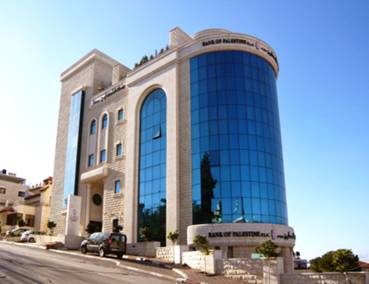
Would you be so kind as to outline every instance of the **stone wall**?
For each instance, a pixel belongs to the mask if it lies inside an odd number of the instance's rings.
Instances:
[[[127,246],[127,254],[132,255],[142,256],[155,257],[156,255],[156,248],[159,247],[160,247],[160,242],[141,242],[137,243],[128,243]]]
[[[168,246],[164,247],[157,247],[156,250],[156,258],[160,259],[164,261],[170,262],[174,262],[175,247],[173,246]]]
[[[334,273],[297,273],[281,274],[281,284],[288,284],[292,283],[297,284],[349,284],[347,283],[354,284],[369,284],[369,273],[359,272],[352,272],[345,274],[332,272]]]
[[[244,258],[234,258],[230,259],[217,260],[217,272],[224,275],[225,277],[242,280],[252,283],[262,283],[263,275],[263,264],[262,260],[255,260]]]
[[[199,251],[195,251],[183,252],[182,255],[182,264],[185,264],[194,269],[199,270],[208,274],[217,274],[217,261],[222,259],[222,252],[219,250],[214,250],[208,255],[206,255]]]
[[[201,271],[205,271],[205,255],[203,254],[199,251],[189,251],[191,252],[187,252],[183,253],[183,264],[185,264],[194,269],[200,270]]]
[[[188,251],[188,246],[182,245],[172,245],[174,246],[158,247],[156,249],[156,258],[160,259],[164,261],[180,264],[182,263],[182,253]]]

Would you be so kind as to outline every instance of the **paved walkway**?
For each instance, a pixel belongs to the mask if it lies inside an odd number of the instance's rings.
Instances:
[[[204,283],[213,284],[239,284],[243,282],[240,280],[236,280],[228,278],[225,277],[220,275],[210,276],[207,275],[198,271],[188,268],[180,268],[182,269],[177,269],[179,270],[186,274],[188,278],[184,283],[193,284],[206,284]]]

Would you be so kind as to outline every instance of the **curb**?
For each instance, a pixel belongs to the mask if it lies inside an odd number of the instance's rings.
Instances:
[[[114,263],[115,265],[123,268],[129,270],[133,271],[150,275],[159,278],[161,278],[172,281],[177,281],[177,278],[176,278],[156,272],[148,271],[134,267],[126,265],[124,265],[119,261],[111,259],[105,258],[96,258],[95,256],[87,255],[83,255],[78,253],[59,250],[51,249],[47,250],[49,251],[62,254],[78,256],[83,258],[87,258]],[[4,241],[0,241],[1,242],[12,245],[21,246],[32,248],[40,249],[42,250],[46,250],[46,248],[40,246],[27,244],[19,243]],[[172,271],[182,276],[183,278],[183,276],[182,272],[178,271],[176,270],[178,269],[172,269]],[[127,257],[126,255],[126,259],[130,259]],[[138,259],[137,257],[136,260]]]

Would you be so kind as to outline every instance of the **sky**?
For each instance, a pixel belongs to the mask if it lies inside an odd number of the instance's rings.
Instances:
[[[369,74],[369,1],[362,0],[350,1],[286,0],[274,1],[253,0],[119,1],[16,1],[3,1],[0,5],[0,167],[27,179],[28,184],[36,183],[53,174],[53,169],[60,91],[59,74],[92,49],[97,48],[130,68],[145,54],[152,54],[168,43],[168,31],[178,25],[189,34],[208,28],[221,28],[256,36],[270,44],[276,51],[280,65],[280,73],[277,81],[283,146],[289,223],[295,230],[297,237],[295,250],[300,251],[302,257],[309,259],[339,248],[351,249],[363,259],[369,260]]]

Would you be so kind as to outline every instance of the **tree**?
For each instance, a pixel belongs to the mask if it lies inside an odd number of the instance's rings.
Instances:
[[[351,250],[345,249],[338,249],[340,250],[336,250],[333,256],[333,267],[334,265],[336,271],[340,272],[344,272],[354,270],[358,267],[358,260],[359,262],[358,256],[353,254]]]
[[[275,250],[279,247],[275,244],[270,240],[269,240],[262,243],[258,246],[255,248],[255,252],[264,256],[266,259],[268,266],[268,283],[270,283],[270,278],[271,262],[271,258],[278,256],[278,254]]]
[[[151,235],[149,227],[145,226],[146,227],[141,227],[139,230],[139,236],[142,241],[149,241],[151,239]]]
[[[175,232],[169,232],[167,237],[170,241],[171,239],[172,244],[175,245],[177,241],[179,236],[179,232],[177,231],[173,231]]]
[[[206,236],[198,235],[196,235],[193,240],[194,245],[203,253],[207,255],[209,254],[209,249],[208,240]]]
[[[262,255],[267,259],[278,256],[278,254],[275,250],[279,247],[270,240],[264,242],[255,248],[255,252]]]
[[[50,231],[51,236],[53,233],[53,231],[57,224],[54,222],[50,220],[48,220],[47,226]]]
[[[19,227],[23,227],[26,226],[26,222],[22,219],[19,219],[18,221],[18,225]]]
[[[214,197],[213,191],[217,184],[217,180],[213,178],[211,171],[210,157],[209,153],[205,153],[202,158],[201,163],[201,213],[200,217],[201,223],[212,223],[214,218],[214,214],[212,210],[212,200]]]
[[[354,270],[358,267],[358,256],[353,254],[351,250],[345,249],[339,249],[335,251],[330,251],[326,253],[322,256],[310,260],[310,270],[317,272],[344,272]]]
[[[322,272],[321,266],[320,265],[321,261],[321,257],[316,257],[318,258],[315,258],[311,260],[310,261],[310,270],[314,271],[315,272]]]

